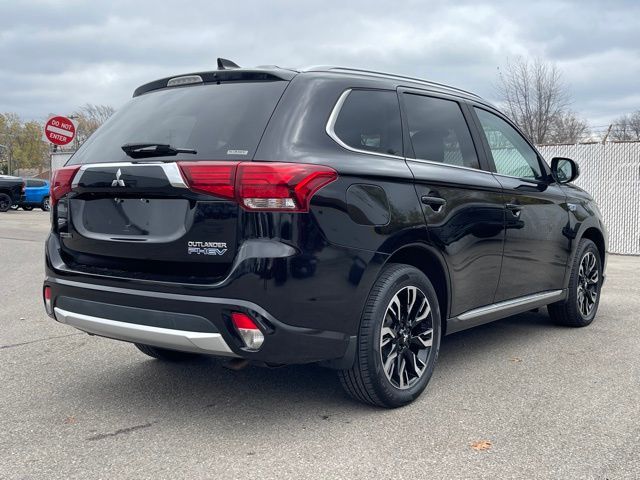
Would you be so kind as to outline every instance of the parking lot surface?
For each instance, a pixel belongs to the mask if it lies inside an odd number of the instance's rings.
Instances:
[[[439,478],[556,478],[631,479],[640,477],[640,257],[611,256],[598,317],[592,326],[578,330],[552,325],[544,309],[445,337],[438,365],[427,391],[413,405],[397,410],[380,410],[355,403],[344,395],[334,372],[313,366],[296,366],[271,370],[254,367],[232,372],[210,358],[187,364],[165,364],[146,357],[129,344],[89,336],[53,321],[44,312],[41,299],[43,272],[43,242],[47,234],[49,217],[44,211],[0,213],[0,257],[2,293],[0,317],[0,479],[39,478],[274,478],[369,478],[392,479]]]

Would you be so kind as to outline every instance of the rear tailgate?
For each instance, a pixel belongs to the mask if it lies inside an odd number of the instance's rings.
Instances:
[[[224,196],[189,189],[178,162],[233,164],[239,161],[251,161],[271,115],[289,81],[270,78],[266,81],[210,83],[157,90],[135,97],[88,139],[71,159],[66,168],[79,167],[68,190],[58,199],[52,196],[54,233],[59,236],[62,259],[74,270],[106,275],[167,281],[207,283],[222,279],[230,270],[238,250],[239,208],[238,203]],[[167,155],[147,156],[142,160],[129,157],[121,146],[140,142],[160,143],[191,150]]]
[[[57,213],[57,231],[67,261],[76,267],[89,272],[145,278],[169,279],[173,277],[200,277],[204,281],[212,281],[228,272],[233,262],[237,246],[237,222],[239,206],[234,202],[200,195],[189,190],[183,181],[176,163],[159,164],[113,164],[87,165],[79,170],[74,181],[73,195],[59,202]]]

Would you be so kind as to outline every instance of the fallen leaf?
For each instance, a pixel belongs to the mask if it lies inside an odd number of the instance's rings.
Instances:
[[[67,424],[75,424],[77,421],[75,417],[74,416],[70,416],[66,418],[65,417],[64,423]]]
[[[477,451],[484,451],[489,450],[492,446],[492,442],[488,440],[479,440],[481,441],[474,442],[471,444],[471,448]]]
[[[513,357],[509,360],[512,362],[518,363],[516,362],[522,362],[522,359],[518,357]]]

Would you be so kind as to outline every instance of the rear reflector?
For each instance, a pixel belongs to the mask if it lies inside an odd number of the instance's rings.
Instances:
[[[262,345],[264,341],[264,336],[252,318],[246,314],[239,312],[232,312],[231,315],[232,322],[243,341],[246,347],[252,350],[258,350]]]
[[[52,206],[56,204],[58,200],[71,191],[73,178],[81,166],[79,165],[64,167],[54,171],[50,187],[50,203]]]
[[[337,179],[338,173],[330,167],[320,165],[267,162],[213,162],[178,162],[185,179],[192,190],[235,200],[246,210],[259,211],[283,211],[304,212],[308,211],[311,198],[318,190]]]
[[[51,301],[51,289],[49,286],[45,286],[44,289],[43,294],[46,312],[48,315],[53,317],[53,311]]]

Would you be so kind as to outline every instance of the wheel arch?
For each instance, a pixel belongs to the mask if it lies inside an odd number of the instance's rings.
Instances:
[[[601,261],[604,261],[606,253],[606,246],[604,236],[602,232],[597,228],[592,226],[586,229],[582,234],[581,238],[585,238],[590,240],[594,242],[597,248],[601,258]]]
[[[385,264],[398,263],[409,265],[418,269],[424,273],[430,280],[436,292],[440,309],[442,324],[442,335],[446,335],[447,320],[450,309],[451,290],[450,281],[448,270],[444,259],[429,247],[422,244],[409,244],[398,249],[389,256]]]

